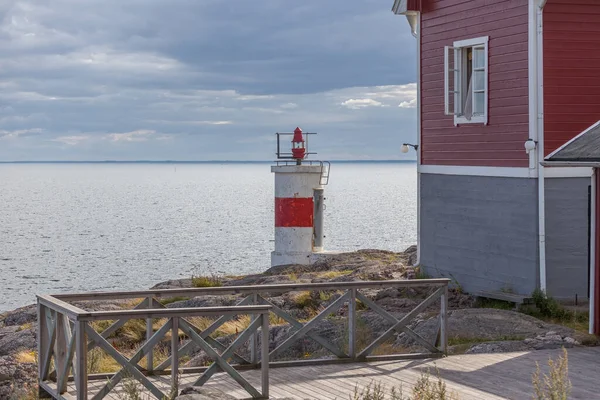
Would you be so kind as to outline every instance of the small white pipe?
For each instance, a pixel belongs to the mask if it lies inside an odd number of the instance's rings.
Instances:
[[[543,18],[542,7],[537,9],[535,14],[536,18],[537,35],[536,39],[537,61],[537,66],[536,71],[537,103],[536,110],[537,118],[538,160],[544,160],[544,113],[543,72]],[[538,170],[538,211],[539,223],[538,227],[539,233],[539,263],[540,289],[546,292],[547,288],[545,227],[545,169],[543,165],[539,165]]]
[[[543,9],[547,2],[547,0],[541,0],[541,2],[539,6],[540,9]]]
[[[592,172],[591,183],[591,217],[590,215],[591,223],[590,248],[590,263],[589,267],[590,271],[589,275],[590,277],[589,311],[589,333],[594,334],[595,310],[595,283],[596,267],[595,269],[596,261],[596,217],[597,199],[596,176],[597,172],[595,167]]]
[[[416,144],[418,145],[417,150],[417,259],[415,265],[416,266],[420,265],[421,259],[421,191],[420,187],[421,183],[421,173],[420,169],[421,161],[421,42],[420,38],[421,34],[421,14],[420,11],[417,15],[416,37],[417,39],[417,137]]]

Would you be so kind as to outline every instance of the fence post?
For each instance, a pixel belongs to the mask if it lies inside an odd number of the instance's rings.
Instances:
[[[350,358],[355,359],[356,357],[356,301],[356,297],[357,289],[354,288],[350,290],[351,294],[349,302],[348,311],[348,350]]]
[[[148,372],[153,372],[153,348],[150,348],[146,356],[147,364],[146,368]],[[146,342],[152,337],[153,333],[153,322],[151,317],[146,320]],[[148,303],[147,308],[149,309],[153,308],[153,297],[148,297],[147,299]]]
[[[443,353],[447,353],[447,320],[448,298],[448,285],[447,282],[444,288],[444,291],[441,297],[440,323],[440,348]]]
[[[263,398],[268,399],[269,397],[269,329],[269,311],[268,311],[261,314],[260,317],[262,321],[261,328],[261,389]]]
[[[179,344],[179,317],[172,317],[172,324],[171,357],[172,357],[171,370],[172,391],[170,392],[177,394],[178,390],[178,378],[179,356],[178,352]]]
[[[88,396],[88,390],[87,386],[88,381],[87,360],[87,331],[86,333],[87,322],[78,320],[75,322],[76,334],[76,378],[77,400],[87,400]]]
[[[256,331],[252,335],[250,339],[250,349],[251,353],[250,358],[250,362],[255,365],[258,364],[258,332]],[[251,305],[258,305],[258,296],[256,293],[251,295],[252,299]],[[252,314],[251,319],[252,323],[256,318],[260,318],[256,314]]]
[[[38,341],[37,345],[38,363],[38,382],[40,383],[46,379],[47,371],[44,370],[44,358],[50,345],[46,315],[46,307],[38,301],[37,306],[37,319],[38,323],[37,332]],[[51,396],[39,385],[39,398],[47,398]]]

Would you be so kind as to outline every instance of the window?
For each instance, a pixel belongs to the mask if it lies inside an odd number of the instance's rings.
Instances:
[[[469,123],[488,123],[488,37],[479,38],[454,42],[454,46],[445,46],[445,72],[444,76],[445,94],[445,114],[454,116],[454,125]]]

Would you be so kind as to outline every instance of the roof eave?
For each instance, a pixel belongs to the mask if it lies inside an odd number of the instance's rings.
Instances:
[[[580,161],[574,160],[570,161],[564,160],[560,160],[554,161],[550,160],[546,160],[539,163],[545,167],[589,167],[596,168],[600,167],[600,160]]]

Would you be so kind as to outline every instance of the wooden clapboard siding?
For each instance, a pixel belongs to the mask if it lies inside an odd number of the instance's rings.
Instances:
[[[600,120],[600,2],[593,0],[548,0],[543,12],[544,38],[544,150],[546,155],[550,153],[572,138]]]
[[[522,147],[528,136],[528,9],[527,0],[429,0],[422,3],[421,38],[421,155],[423,164],[440,165],[523,167],[528,166],[528,157]],[[467,124],[456,127],[452,116],[444,116],[444,46],[452,45],[454,41],[473,38],[489,35],[489,102],[488,107],[489,125]]]

